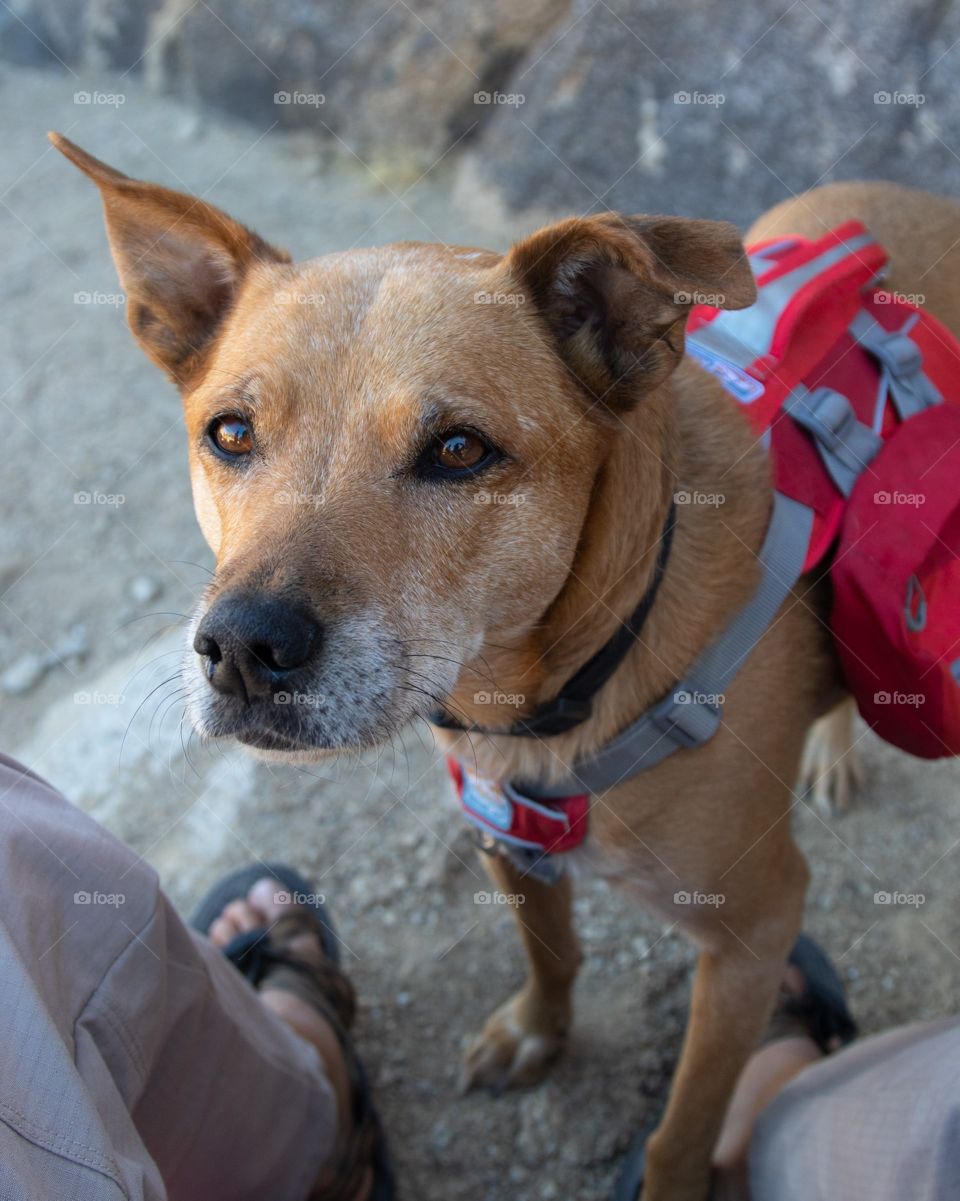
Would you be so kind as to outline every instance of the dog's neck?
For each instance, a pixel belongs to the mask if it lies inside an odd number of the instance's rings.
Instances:
[[[450,711],[482,728],[505,727],[540,702],[554,697],[574,672],[609,639],[635,608],[652,579],[663,525],[675,494],[680,494],[672,548],[657,599],[638,640],[614,676],[593,698],[593,715],[567,734],[546,738],[478,734],[441,736],[448,746],[470,758],[485,775],[551,781],[564,777],[570,764],[597,749],[676,684],[690,664],[754,590],[758,577],[756,554],[762,542],[772,501],[767,454],[755,444],[746,422],[712,378],[686,361],[668,382],[626,415],[598,477],[572,566],[564,587],[537,623],[512,643],[494,632],[464,672],[450,700]],[[478,706],[473,700],[478,688],[493,693],[494,703]],[[525,698],[519,712],[512,700]]]

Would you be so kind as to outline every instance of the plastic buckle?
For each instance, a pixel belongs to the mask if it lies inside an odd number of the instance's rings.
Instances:
[[[923,363],[923,357],[921,349],[908,335],[897,332],[890,332],[882,340],[878,340],[875,346],[870,348],[895,377],[909,376],[921,370]]]
[[[853,431],[857,423],[856,416],[848,400],[838,392],[827,387],[821,387],[816,389],[805,398],[804,404],[818,425],[818,438],[830,449],[846,445],[846,439]]]
[[[655,725],[682,748],[692,749],[705,743],[716,733],[721,721],[721,708],[701,698],[705,695],[683,685],[659,702],[651,711],[650,716]]]

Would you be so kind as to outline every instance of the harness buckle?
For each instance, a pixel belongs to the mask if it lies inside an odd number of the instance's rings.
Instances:
[[[651,719],[662,732],[682,748],[692,749],[705,743],[716,733],[722,718],[722,697],[715,694],[707,694],[687,685],[682,685],[661,700],[650,712]]]

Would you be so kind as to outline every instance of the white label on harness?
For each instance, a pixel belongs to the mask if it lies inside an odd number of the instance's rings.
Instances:
[[[512,804],[503,791],[490,781],[476,776],[464,768],[462,800],[463,806],[497,829],[509,831],[513,822],[513,809]]]
[[[692,339],[688,339],[686,348],[688,353],[703,367],[715,376],[725,389],[740,402],[746,404],[758,399],[764,392],[764,386],[740,368],[718,355],[696,344]]]

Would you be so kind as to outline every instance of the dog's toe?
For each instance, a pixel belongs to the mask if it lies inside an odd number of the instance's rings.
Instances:
[[[542,1079],[563,1047],[564,1033],[546,1022],[544,1029],[538,1029],[522,1019],[523,1006],[519,998],[514,998],[495,1012],[478,1035],[470,1043],[463,1060],[460,1077],[460,1089],[464,1092],[474,1088],[486,1088],[498,1092],[507,1088],[533,1085]]]

